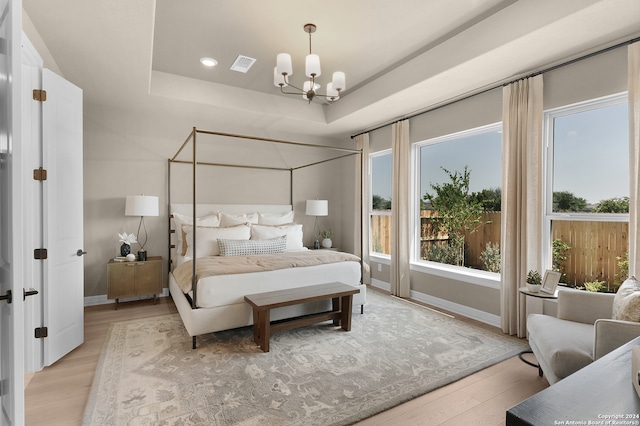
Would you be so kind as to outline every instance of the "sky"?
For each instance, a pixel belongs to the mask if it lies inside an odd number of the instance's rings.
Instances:
[[[629,196],[628,161],[629,156],[628,141],[628,124],[627,103],[623,102],[596,110],[579,112],[573,111],[569,114],[556,117],[554,121],[554,191],[568,191],[579,197],[585,198],[588,204],[595,204],[605,199]],[[420,147],[421,176],[420,187],[421,197],[426,192],[434,193],[429,183],[442,183],[449,180],[447,175],[441,168],[462,172],[466,165],[470,171],[470,191],[501,187],[501,132],[492,131],[477,135],[464,136],[459,139],[442,141]],[[391,199],[391,155],[372,158],[373,183],[371,193]]]

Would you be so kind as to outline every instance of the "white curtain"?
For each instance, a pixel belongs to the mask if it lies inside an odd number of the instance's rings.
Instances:
[[[409,237],[411,233],[409,227],[410,220],[409,193],[410,154],[409,121],[404,120],[393,124],[392,129],[393,138],[392,143],[392,208],[391,231],[391,294],[405,298],[410,297],[410,257],[409,253],[410,245]]]
[[[501,324],[503,332],[520,337],[526,337],[526,298],[517,291],[524,284],[528,270],[536,270],[542,273],[542,260],[543,200],[542,195],[543,173],[542,125],[543,103],[543,85],[542,74],[538,76],[521,80],[504,87],[503,92],[503,155],[501,229]]]
[[[629,275],[632,276],[638,273],[637,267],[640,263],[640,239],[638,235],[640,208],[640,191],[638,179],[640,171],[640,41],[628,46],[628,95],[630,151],[630,161],[629,165],[630,185],[629,238]]]
[[[370,226],[369,207],[371,198],[370,194],[369,179],[370,174],[369,167],[369,133],[359,134],[354,138],[356,149],[362,150],[361,158],[357,158],[356,163],[356,181],[357,179],[356,188],[360,188],[361,209],[358,215],[362,215],[359,219],[361,224],[361,228],[360,232],[362,248],[361,257],[364,265],[362,273],[363,284],[371,284],[370,267],[369,269],[370,262],[369,255],[370,251],[369,232]]]

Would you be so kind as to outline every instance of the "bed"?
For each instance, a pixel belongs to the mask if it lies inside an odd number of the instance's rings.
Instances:
[[[215,166],[223,165],[198,160],[193,147],[193,203],[171,203],[171,182],[169,185],[169,211],[170,259],[169,290],[188,333],[192,338],[192,346],[196,348],[196,336],[204,334],[253,325],[252,309],[244,300],[244,295],[337,281],[357,287],[360,291],[353,299],[354,308],[359,306],[361,314],[366,300],[366,286],[362,284],[362,261],[354,254],[325,250],[310,250],[303,246],[303,226],[295,221],[292,204],[208,204],[196,202],[197,187],[195,168],[200,165]],[[276,309],[272,314],[272,321],[330,310],[330,300]],[[169,163],[169,176],[171,181],[171,165],[176,159],[184,145]],[[342,149],[338,158],[355,153],[345,154]],[[293,171],[289,168],[291,179],[293,187]],[[194,128],[193,140],[198,131]]]

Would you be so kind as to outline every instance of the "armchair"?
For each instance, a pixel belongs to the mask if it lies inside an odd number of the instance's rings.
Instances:
[[[538,361],[540,375],[544,374],[549,383],[553,384],[640,335],[640,322],[611,319],[616,295],[567,289],[561,289],[558,293],[558,309],[557,318],[548,315],[532,314],[527,318],[527,328],[530,346]],[[640,292],[636,292],[636,296],[640,296]]]

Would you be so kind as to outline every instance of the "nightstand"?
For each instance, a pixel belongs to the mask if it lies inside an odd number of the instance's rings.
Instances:
[[[162,293],[163,260],[161,256],[153,256],[144,261],[120,262],[111,259],[107,265],[107,298],[116,300],[115,309],[117,309],[120,298],[153,295],[154,305],[156,301],[156,295]]]

